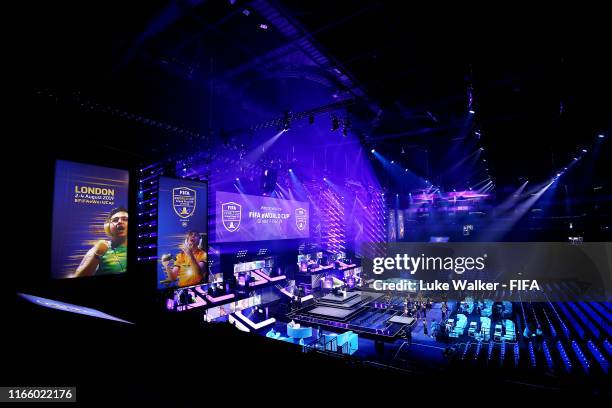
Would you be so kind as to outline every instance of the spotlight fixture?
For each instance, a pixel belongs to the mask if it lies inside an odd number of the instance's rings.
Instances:
[[[290,129],[291,123],[291,114],[289,111],[285,111],[284,113],[283,120],[283,130],[287,131]]]
[[[292,169],[290,167],[288,171],[291,172],[292,172]]]
[[[603,138],[606,136],[604,134],[600,134],[599,133],[598,138]]]
[[[469,110],[469,113],[473,115],[474,113],[475,115],[475,111],[473,110]]]
[[[408,169],[406,167],[405,172],[408,172]]]
[[[373,149],[372,148],[371,153],[375,153],[375,149]]]
[[[237,178],[234,180],[238,181],[241,179]]]
[[[394,160],[393,161],[392,159],[391,164],[394,164]]]
[[[482,147],[478,150],[483,151],[484,151],[484,147]]]
[[[587,153],[587,149],[582,149],[583,154],[584,153]]]

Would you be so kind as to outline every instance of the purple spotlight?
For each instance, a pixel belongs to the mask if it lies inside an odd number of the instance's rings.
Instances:
[[[236,177],[236,181],[239,181],[241,179],[237,178]]]
[[[325,177],[322,179],[325,181],[327,181],[327,178]]]
[[[372,148],[371,153],[375,153],[375,149],[373,149]]]
[[[606,136],[604,134],[600,134],[599,133],[598,138],[603,138]]]
[[[268,25],[266,24],[260,24],[259,27],[260,28],[264,30],[267,30],[268,29]]]
[[[290,167],[289,172],[292,172],[292,169]]]
[[[469,110],[469,113],[473,115],[474,113],[475,115],[475,111],[473,110]]]
[[[585,153],[587,152],[587,149],[582,149],[582,152]]]
[[[557,177],[560,177],[561,175],[561,173],[557,173]]]

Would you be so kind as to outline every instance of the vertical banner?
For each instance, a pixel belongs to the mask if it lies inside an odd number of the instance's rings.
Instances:
[[[190,286],[209,282],[209,275],[207,257],[208,240],[207,233],[207,183],[161,177],[159,181],[158,210],[158,247],[157,287],[161,289]]]
[[[55,174],[53,208],[52,243],[52,263],[51,270],[53,278],[67,278],[122,273],[127,271],[128,193],[129,175],[128,171],[64,161],[57,161]]]

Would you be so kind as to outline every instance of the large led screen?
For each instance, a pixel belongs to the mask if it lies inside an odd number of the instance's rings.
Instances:
[[[309,238],[309,204],[304,202],[224,192],[216,192],[216,242],[234,242]]]
[[[161,177],[159,181],[158,210],[158,262],[157,275],[158,289],[190,286],[208,283],[214,278],[209,275],[207,250],[208,246],[207,229],[207,183]]]
[[[52,226],[52,265],[51,270],[53,278],[66,278],[123,273],[127,271],[128,195],[129,171],[65,161],[57,161],[55,173]]]

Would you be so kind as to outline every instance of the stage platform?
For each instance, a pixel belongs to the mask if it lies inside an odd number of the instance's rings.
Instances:
[[[318,299],[318,304],[344,309],[354,309],[362,305],[365,305],[376,300],[382,296],[381,294],[371,293],[364,294],[363,292],[350,292],[345,296],[338,296],[331,293],[324,296]]]
[[[334,319],[345,320],[350,315],[357,311],[353,309],[340,309],[336,307],[322,306],[318,306],[306,312],[309,314],[316,315],[328,318]]]

